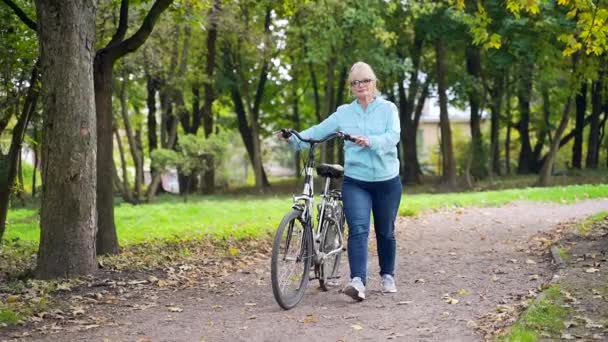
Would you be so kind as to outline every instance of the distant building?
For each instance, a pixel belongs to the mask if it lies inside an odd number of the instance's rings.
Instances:
[[[440,110],[437,98],[427,98],[421,116],[417,133],[417,152],[420,164],[425,172],[437,172],[441,168],[440,160],[440,141],[441,137],[440,124]],[[469,108],[461,109],[448,104],[448,115],[452,131],[452,135],[453,141],[461,137],[470,139],[470,112]],[[486,112],[482,112],[482,130],[489,117]]]

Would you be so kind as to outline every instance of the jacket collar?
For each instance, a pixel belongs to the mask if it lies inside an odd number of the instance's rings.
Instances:
[[[371,113],[383,100],[381,96],[376,96],[374,100],[368,106],[366,111],[364,111],[362,106],[358,103],[357,99],[356,99],[350,104],[352,105],[355,112],[360,115],[367,114]]]

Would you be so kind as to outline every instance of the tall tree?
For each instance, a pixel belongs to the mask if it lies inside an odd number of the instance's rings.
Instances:
[[[96,156],[97,146],[96,133],[95,98],[92,66],[94,57],[96,1],[58,1],[36,0],[42,74],[44,119],[43,158],[42,172],[43,176],[42,204],[40,217],[41,233],[36,274],[41,278],[74,276],[95,273],[97,266],[96,260],[95,239],[97,218],[96,209]]]
[[[119,25],[110,42],[103,48],[97,51],[94,61],[95,99],[97,118],[97,142],[98,146],[97,157],[97,182],[106,186],[97,186],[97,211],[98,215],[97,250],[98,254],[115,254],[119,252],[119,248],[114,219],[113,194],[113,139],[112,86],[114,75],[114,63],[123,56],[136,50],[144,43],[152,31],[158,18],[169,6],[174,0],[156,0],[148,12],[138,30],[129,38],[125,39],[128,27],[129,0],[121,0]]]
[[[218,29],[219,13],[221,9],[221,0],[214,0],[213,6],[209,11],[208,19],[209,23],[209,29],[207,34],[206,47],[207,52],[205,70],[204,97],[204,101],[201,113],[205,137],[209,138],[213,132],[214,120],[213,105],[216,95],[213,79],[214,80],[216,64],[216,45],[218,33]],[[204,182],[204,189],[209,193],[214,192],[215,178],[214,160],[211,154],[207,161],[209,168],[205,170],[203,178]],[[196,134],[196,130],[192,133]]]
[[[572,152],[572,167],[577,169],[581,169],[582,165],[583,147],[583,138],[584,124],[587,105],[587,83],[585,80],[581,85],[579,90],[575,98],[575,105],[576,113],[575,118],[574,141]]]
[[[593,80],[591,92],[591,108],[590,127],[588,141],[588,147],[586,161],[586,168],[597,168],[599,163],[600,137],[600,115],[602,111],[602,98],[608,104],[608,94],[605,88],[606,82],[605,78],[608,73],[608,53],[604,53],[601,57],[602,58],[596,80]],[[604,116],[608,115],[608,112],[606,112]],[[603,111],[608,111],[608,107],[607,108]]]
[[[435,42],[436,64],[436,72],[440,111],[441,150],[442,154],[442,182],[450,187],[456,185],[456,169],[452,141],[452,136],[447,106],[448,105],[447,92],[447,59],[444,42],[442,38],[438,37]]]

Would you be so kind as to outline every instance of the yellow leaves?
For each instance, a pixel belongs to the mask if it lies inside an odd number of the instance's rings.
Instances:
[[[239,249],[234,247],[230,246],[228,250],[228,253],[232,256],[238,256],[240,253]]]
[[[488,49],[492,48],[494,49],[498,49],[500,48],[502,43],[501,42],[502,38],[499,34],[493,33],[488,40],[484,45],[484,48]]]
[[[465,1],[463,0],[455,0],[454,3],[454,7],[455,7],[459,10],[463,10],[465,5]]]
[[[559,0],[556,2],[560,5],[565,6],[569,4],[570,2],[570,0]]]
[[[514,15],[519,18],[521,11],[527,12],[533,15],[539,14],[540,10],[539,6],[540,0],[507,0],[506,5],[507,9]]]
[[[558,41],[563,42],[567,45],[566,46],[562,52],[563,56],[570,56],[582,48],[582,44],[578,41],[574,35],[575,34],[563,34],[559,36],[558,37]]]

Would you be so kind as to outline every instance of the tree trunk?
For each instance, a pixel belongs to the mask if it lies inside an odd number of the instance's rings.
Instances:
[[[55,2],[36,0],[40,46],[44,107],[43,167],[44,181],[42,193],[40,218],[41,234],[37,261],[36,276],[43,279],[78,276],[94,273],[97,269],[95,239],[97,218],[96,209],[96,153],[97,149],[94,82],[93,77],[93,67],[95,39],[96,5],[95,1],[61,1]]]
[[[569,120],[569,116],[571,104],[571,97],[568,97],[560,123],[552,141],[550,151],[545,159],[539,174],[539,178],[536,185],[543,187],[549,185],[555,157],[559,149],[559,143],[561,136],[565,130],[567,126]]]
[[[592,108],[591,113],[590,128],[588,142],[588,147],[586,161],[586,168],[590,168],[597,169],[599,162],[599,153],[601,140],[600,137],[600,115],[602,111],[602,97],[608,98],[608,95],[603,94],[606,71],[608,64],[606,61],[608,55],[604,55],[603,64],[598,74],[598,78],[593,82],[591,94],[591,104]]]
[[[202,112],[205,137],[209,138],[213,132],[213,126],[214,122],[213,117],[213,104],[215,100],[214,83],[214,75],[216,55],[216,41],[217,43],[219,13],[221,9],[221,0],[215,0],[213,7],[210,11],[209,16],[210,27],[207,36],[207,44],[206,75],[206,81],[204,84],[204,102]],[[203,180],[204,188],[206,193],[213,193],[215,186],[215,165],[213,156],[209,156],[206,161],[207,168],[203,174]]]
[[[575,124],[574,135],[574,143],[572,151],[572,167],[577,169],[581,169],[582,165],[583,136],[584,126],[584,122],[587,104],[587,83],[585,80],[581,85],[580,92],[576,94],[576,100],[575,98],[576,108]]]
[[[550,120],[550,103],[551,105],[549,91],[546,86],[542,86],[541,93],[542,100],[543,120],[543,124],[539,127],[537,135],[537,141],[534,148],[532,153],[535,166],[534,171],[539,170],[541,165],[538,165],[539,161],[542,165],[542,160],[541,155],[547,136],[549,139],[549,144],[551,144],[551,140],[550,129],[551,125]]]
[[[123,198],[127,203],[134,203],[133,195],[129,184],[127,167],[126,163],[125,152],[122,144],[121,137],[118,131],[118,129],[114,128],[114,133],[118,149],[121,162],[122,179],[122,183],[120,187]]]
[[[135,183],[135,191],[137,198],[134,197],[131,189],[125,189],[131,203],[138,203],[141,192],[142,184],[141,185],[142,178],[140,174],[143,170],[143,152],[138,146],[128,113],[128,101],[127,96],[128,90],[128,75],[124,74],[123,76],[122,85],[120,88],[119,95],[121,107],[121,114],[123,121],[129,147],[136,172]],[[117,140],[119,137],[118,130],[116,132]],[[122,154],[121,159],[124,158],[124,154]],[[126,166],[126,162],[122,163]]]
[[[240,93],[237,89],[233,88],[231,93],[237,116],[237,121],[239,130],[252,165],[255,163],[254,158],[253,134],[249,127],[247,120],[247,114],[244,107]],[[262,167],[262,175],[263,181],[268,187],[269,185],[264,169]]]
[[[322,121],[321,112],[321,108],[319,91],[319,87],[314,67],[312,63],[313,62],[308,63],[313,92],[314,98],[315,112],[315,116],[317,120],[317,122],[321,122]],[[305,51],[306,49],[306,44],[303,44]]]
[[[148,115],[147,119],[148,137],[148,144],[150,153],[158,148],[157,130],[156,111],[156,94],[158,87],[158,80],[149,75],[147,77],[147,103]]]
[[[510,157],[511,135],[512,125],[511,98],[511,94],[510,87],[507,87],[506,96],[506,115],[505,113],[507,123],[506,127],[505,146],[504,145],[505,151],[505,173],[510,176],[511,172]],[[507,75],[507,85],[509,80],[509,78]]]
[[[477,180],[484,179],[487,175],[486,159],[484,155],[481,128],[481,96],[480,91],[477,87],[473,87],[468,92],[469,103],[470,107],[470,120],[471,142],[471,175]],[[481,58],[479,49],[473,45],[466,48],[466,66],[468,74],[473,78],[475,84],[481,82]]]
[[[518,174],[526,174],[531,173],[534,169],[533,165],[535,161],[533,156],[530,139],[529,125],[530,123],[530,100],[532,92],[532,76],[530,72],[533,68],[527,64],[527,67],[522,67],[520,84],[518,88],[518,103],[520,115],[520,120],[517,128],[519,132],[521,145],[518,163]]]
[[[417,153],[417,137],[418,125],[414,116],[415,100],[418,93],[419,83],[419,71],[423,40],[419,34],[416,34],[414,38],[411,53],[413,67],[409,74],[409,78],[408,93],[406,94],[403,84],[405,80],[400,77],[398,79],[398,92],[401,129],[401,144],[403,156],[401,164],[401,173],[403,182],[407,184],[417,184],[421,182],[421,173],[419,161],[419,157]],[[428,94],[428,81],[426,91],[423,90],[418,101],[418,106],[423,106]],[[399,54],[400,59],[404,57]]]
[[[113,125],[112,102],[113,62],[104,52],[96,54],[94,66],[95,80],[95,100],[97,116],[97,142],[98,146],[97,153],[97,201],[98,229],[96,241],[97,251],[98,255],[113,254],[119,254],[119,248],[114,219],[113,194],[113,172],[112,168],[113,160]]]
[[[29,84],[30,84],[20,117],[18,119],[12,133],[11,142],[6,160],[6,178],[0,180],[0,244],[6,228],[6,222],[10,200],[11,191],[13,187],[17,171],[17,164],[26,130],[29,122],[35,110],[40,88],[38,86],[40,67],[37,61],[32,71]],[[33,181],[33,194],[35,191],[35,181]],[[36,173],[36,169],[34,166],[34,177]]]
[[[492,96],[492,100],[490,104],[491,108],[491,146],[490,150],[491,156],[491,169],[493,174],[500,175],[500,150],[499,143],[500,121],[500,117],[501,115],[504,85],[504,73],[500,72],[494,79],[494,83],[491,94]]]
[[[293,77],[291,84],[292,98],[293,123],[293,128],[298,131],[300,130],[301,121],[300,117],[299,106],[299,96],[297,90],[299,85],[297,80],[299,80],[296,73]],[[294,161],[295,175],[299,179],[301,170],[300,162],[300,158],[301,154],[299,150],[294,150]],[[291,58],[291,62],[295,62],[295,58]]]
[[[96,53],[94,61],[95,89],[95,101],[97,116],[97,185],[97,211],[98,217],[97,254],[118,254],[119,248],[114,220],[113,195],[113,174],[112,170],[113,154],[112,123],[113,119],[112,110],[112,94],[113,68],[115,61],[127,54],[137,50],[146,40],[152,31],[158,18],[163,11],[167,9],[173,0],[156,0],[146,15],[139,29],[128,39],[124,39],[128,26],[128,0],[121,0],[119,25],[110,42]]]
[[[447,95],[447,72],[445,47],[442,39],[439,37],[435,43],[436,61],[436,67],[437,81],[440,109],[441,150],[442,154],[442,182],[450,187],[456,186],[456,169],[452,141],[451,130],[447,107],[448,102]]]
[[[335,96],[334,92],[335,90],[335,70],[337,62],[337,59],[335,55],[332,55],[327,63],[326,68],[325,102],[324,110],[325,112],[324,119],[333,113],[335,106],[334,100]],[[327,142],[322,145],[322,161],[325,163],[333,164],[335,160],[334,145],[333,140]]]

